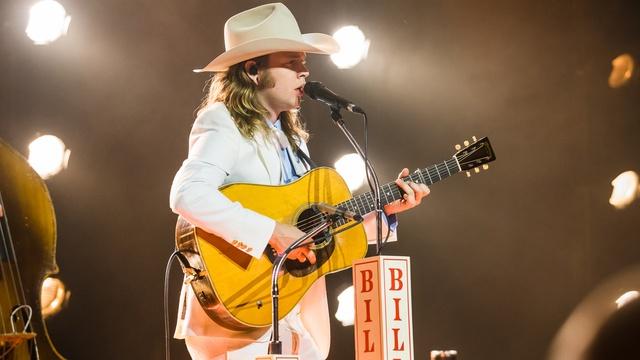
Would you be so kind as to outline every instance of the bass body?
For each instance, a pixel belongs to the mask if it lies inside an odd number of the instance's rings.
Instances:
[[[10,146],[0,139],[0,360],[59,360],[64,359],[56,349],[48,334],[46,324],[41,309],[41,294],[42,284],[45,278],[59,272],[55,258],[56,250],[56,230],[55,213],[47,187],[39,175],[31,168],[26,159]]]

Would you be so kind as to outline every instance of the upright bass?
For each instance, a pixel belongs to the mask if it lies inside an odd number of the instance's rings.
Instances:
[[[22,156],[0,139],[0,359],[25,360],[48,359],[63,359],[50,341],[41,311],[40,297],[43,280],[48,276],[59,272],[55,261],[56,237],[56,225],[54,211],[48,191],[43,181]]]

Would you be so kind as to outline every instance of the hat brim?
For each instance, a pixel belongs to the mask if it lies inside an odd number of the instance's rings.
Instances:
[[[202,69],[195,69],[194,72],[218,72],[225,71],[231,66],[240,62],[271,53],[286,51],[293,52],[300,52],[322,54],[332,54],[339,51],[339,45],[331,36],[319,33],[311,33],[307,34],[302,34],[299,39],[283,38],[263,38],[250,41],[237,46],[223,53],[217,57]]]

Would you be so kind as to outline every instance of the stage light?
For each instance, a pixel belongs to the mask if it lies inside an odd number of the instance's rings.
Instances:
[[[354,287],[349,285],[337,298],[339,303],[338,308],[335,314],[335,318],[341,322],[343,326],[352,326],[354,323],[355,304],[354,303]]]
[[[636,264],[609,277],[592,290],[578,305],[560,328],[555,337],[548,352],[547,360],[612,359],[629,359],[638,357],[623,356],[626,349],[637,349],[637,331],[639,320],[640,300],[630,298],[634,296],[629,289],[637,289],[640,282],[640,265]],[[610,356],[603,356],[603,352],[598,351],[599,356],[593,356],[595,348],[604,349],[603,345],[616,342],[617,346],[608,348]],[[623,305],[619,305],[618,301],[614,304],[615,298],[622,299]],[[619,296],[620,294],[627,291],[632,294]],[[633,328],[633,332],[625,332]],[[616,337],[619,341],[615,341]]]
[[[610,87],[614,88],[618,88],[624,85],[629,82],[632,77],[634,73],[634,61],[633,57],[629,54],[623,54],[618,56],[612,60],[612,69],[608,81]]]
[[[430,352],[430,360],[453,360],[457,359],[457,351],[455,350],[433,350],[431,351]]]
[[[66,148],[64,143],[58,137],[51,135],[43,135],[32,142],[29,146],[29,153],[28,162],[37,173],[44,179],[50,178],[58,173],[63,169],[67,167],[70,154],[70,150]]]
[[[334,165],[336,170],[345,180],[350,190],[353,191],[359,188],[364,182],[366,175],[364,163],[361,157],[356,152],[342,156]]]
[[[334,39],[338,42],[340,49],[338,53],[331,55],[331,59],[338,68],[343,69],[351,68],[358,64],[362,60],[366,58],[368,53],[370,42],[363,33],[357,26],[350,25],[341,28],[333,34]]]
[[[615,301],[618,309],[624,306],[634,300],[639,298],[640,296],[640,292],[633,290],[635,291],[628,291],[626,292],[622,295]]]
[[[43,45],[48,44],[56,40],[67,32],[71,17],[66,14],[66,11],[62,5],[56,1],[50,0],[43,0],[31,6],[28,24],[25,31],[28,37],[37,45]]]
[[[66,290],[64,283],[58,278],[47,277],[43,282],[41,290],[41,311],[44,318],[47,318],[59,312],[66,303],[67,303],[70,296],[70,292]]]
[[[608,203],[619,209],[625,208],[633,202],[637,197],[640,190],[639,185],[639,178],[637,173],[633,171],[626,171],[617,176],[611,183],[613,187],[612,193]]]

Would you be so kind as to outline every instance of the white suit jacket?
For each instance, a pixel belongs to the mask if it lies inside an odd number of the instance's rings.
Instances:
[[[216,103],[200,113],[194,123],[189,138],[189,154],[176,175],[171,189],[170,204],[172,210],[194,225],[219,236],[228,241],[235,240],[245,245],[242,250],[255,257],[261,256],[276,225],[274,220],[243,207],[240,203],[231,201],[218,190],[221,185],[239,182],[276,185],[281,184],[282,163],[278,146],[272,137],[257,133],[253,139],[248,139],[240,133],[224,104]],[[189,285],[184,287],[181,296],[179,315],[175,336],[180,339],[189,336],[209,336],[229,340],[224,346],[237,347],[248,341],[266,338],[263,331],[250,334],[233,332],[220,327],[203,312]],[[329,316],[325,282],[323,277],[313,285],[290,316],[297,317],[311,337],[324,357],[328,356],[330,340]],[[368,234],[376,233],[372,221],[366,221],[365,226]],[[298,174],[305,171],[303,163],[294,162],[294,168]],[[300,142],[299,147],[308,154],[306,143]],[[395,241],[395,234],[389,238]]]

